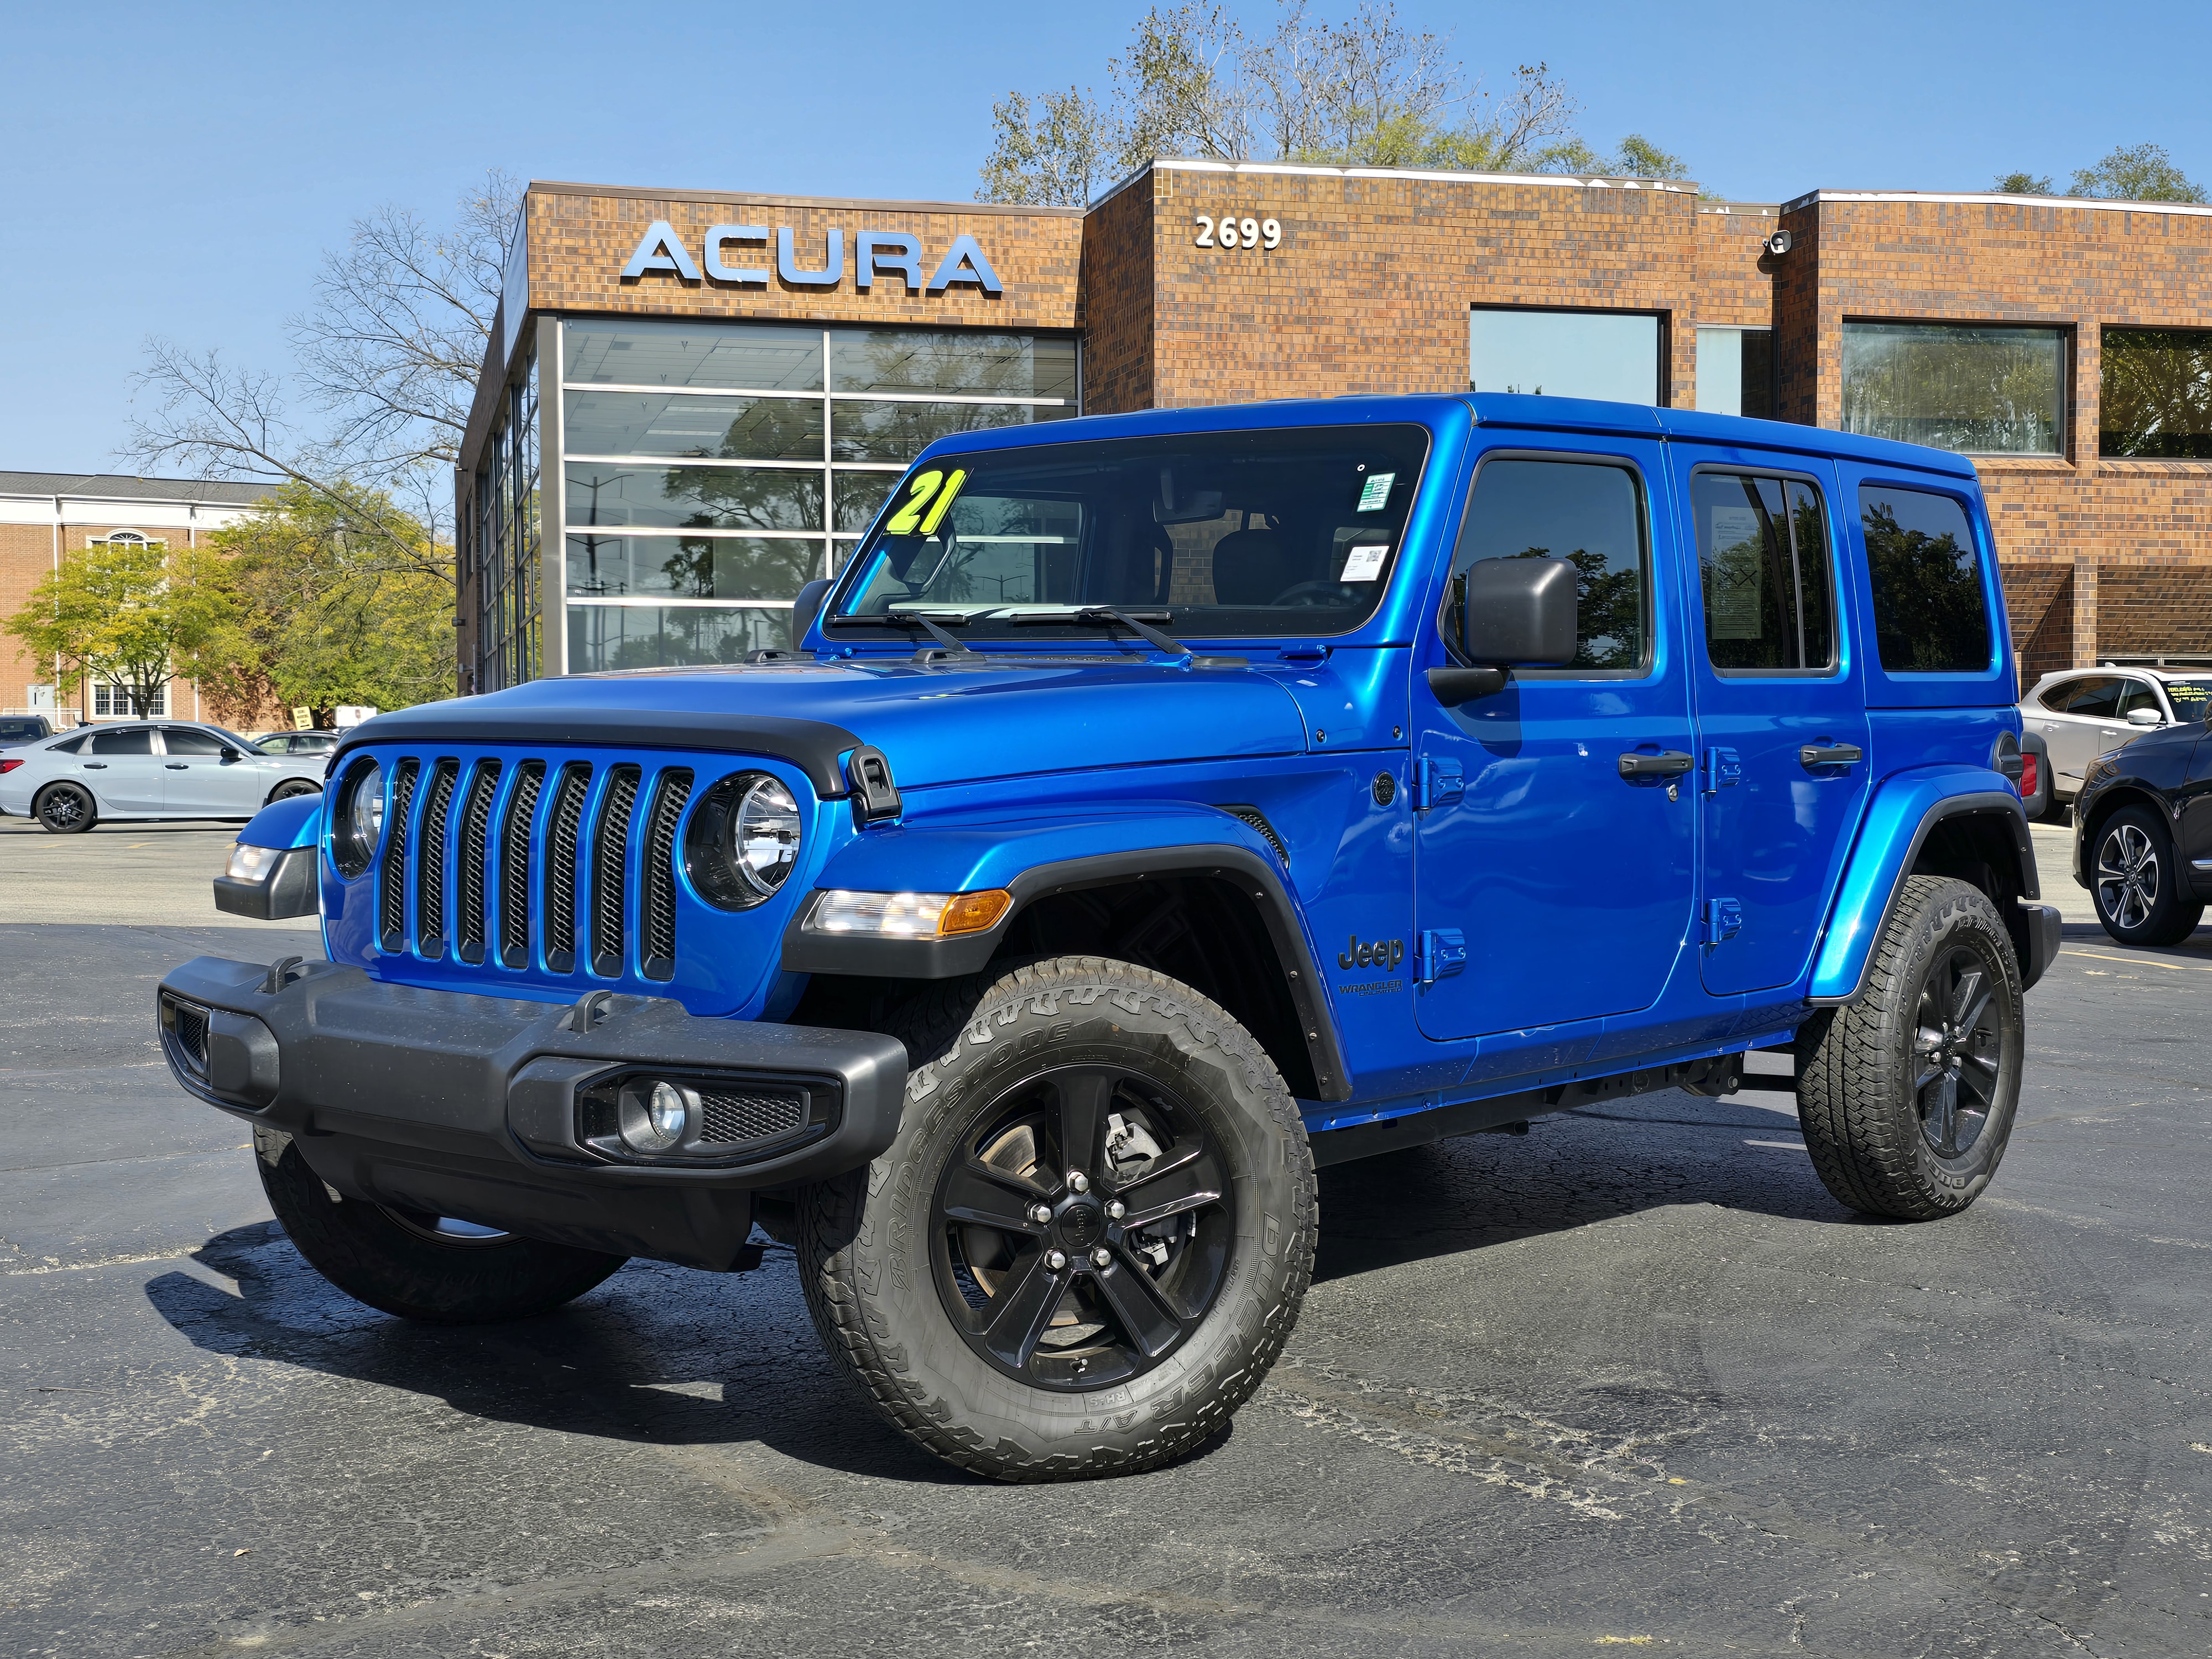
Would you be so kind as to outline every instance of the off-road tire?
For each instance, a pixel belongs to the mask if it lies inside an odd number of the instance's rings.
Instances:
[[[2205,907],[2191,895],[2172,834],[2158,813],[2144,805],[2123,807],[2099,823],[2088,853],[2093,897],[2100,925],[2113,939],[2131,946],[2168,946],[2185,941],[2201,922]],[[2146,909],[2139,913],[2135,903],[2114,904],[2119,897],[2117,884],[2106,882],[2107,860],[2125,857],[2121,847],[2130,847],[2143,860],[2142,873],[2154,893]]]
[[[1992,903],[1980,890],[1954,878],[1910,876],[1876,945],[1863,992],[1853,1003],[1823,1012],[1801,1029],[1796,1048],[1801,1127],[1816,1170],[1829,1192],[1844,1205],[1865,1213],[1910,1220],[1935,1219],[1965,1209],[1986,1188],[2002,1156],[2015,1114],[2024,1044],[2020,974],[2011,940]],[[1916,1051],[1920,996],[1937,963],[1961,945],[1972,951],[1987,970],[2002,1026],[1995,1099],[1977,1139],[1958,1158],[1940,1158],[1923,1133],[1913,1081],[1923,1062]]]
[[[56,834],[77,834],[90,830],[98,820],[96,803],[89,791],[74,782],[59,782],[46,787],[33,800],[33,813],[46,831]],[[72,816],[65,810],[68,804],[73,802],[77,809]]]
[[[921,1447],[962,1468],[1007,1482],[1076,1479],[1148,1469],[1188,1454],[1218,1431],[1263,1379],[1291,1334],[1310,1278],[1319,1218],[1311,1153],[1295,1101],[1267,1054],[1224,1010],[1190,988],[1149,969],[1100,957],[1064,957],[931,988],[890,1023],[912,1056],[902,1123],[892,1145],[866,1170],[805,1188],[799,1200],[797,1255],[807,1304],[823,1340],[878,1412]],[[1042,1066],[1079,1060],[1139,1069],[1170,1080],[1225,1149],[1237,1206],[1230,1266],[1203,1320],[1152,1368],[1093,1394],[1032,1387],[988,1364],[957,1332],[944,1306],[928,1251],[931,1208],[942,1170],[979,1112]]]
[[[556,1308],[594,1288],[622,1266],[627,1258],[507,1234],[493,1243],[444,1243],[422,1235],[372,1202],[336,1198],[300,1156],[296,1145],[286,1144],[274,1165],[258,1146],[256,1160],[265,1192],[279,1222],[307,1261],[337,1287],[364,1304],[399,1317],[437,1324],[476,1324],[525,1317]]]

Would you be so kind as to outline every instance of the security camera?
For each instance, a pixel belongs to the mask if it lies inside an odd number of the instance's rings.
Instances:
[[[1781,256],[1788,253],[1792,245],[1791,234],[1786,229],[1777,229],[1761,244],[1766,252],[1776,256]]]

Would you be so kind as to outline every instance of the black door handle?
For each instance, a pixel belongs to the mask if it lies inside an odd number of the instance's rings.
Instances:
[[[1863,758],[1863,750],[1857,745],[1848,744],[1805,744],[1799,749],[1801,764],[1808,769],[1831,766],[1846,766],[1856,763]]]
[[[84,763],[84,769],[107,769],[107,763],[92,763],[88,762]]]
[[[1668,750],[1654,755],[1632,751],[1619,756],[1619,774],[1624,779],[1678,776],[1689,771],[1694,763],[1693,757],[1686,752]]]
[[[188,769],[187,763],[172,763],[165,764],[165,769],[171,769],[177,770]]]

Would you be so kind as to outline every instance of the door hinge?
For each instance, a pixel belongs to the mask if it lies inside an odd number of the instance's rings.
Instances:
[[[1729,896],[1706,900],[1704,921],[1704,943],[1710,945],[1719,944],[1735,937],[1741,930],[1743,922],[1742,908],[1739,900]]]
[[[1710,747],[1704,751],[1703,766],[1704,775],[1703,793],[1715,794],[1720,788],[1739,785],[1741,778],[1741,764],[1739,752],[1729,747]]]
[[[1424,929],[1419,935],[1419,981],[1424,986],[1462,973],[1466,964],[1467,952],[1464,933],[1458,929]]]
[[[1414,770],[1414,810],[1424,811],[1462,799],[1463,793],[1463,772],[1461,763],[1455,760],[1425,757],[1416,762]]]

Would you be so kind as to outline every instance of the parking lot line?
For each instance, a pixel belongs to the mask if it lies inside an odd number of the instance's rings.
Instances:
[[[2061,955],[2087,957],[2140,965],[2154,965],[2181,971],[2212,972],[2212,966],[2171,963],[2147,956],[2122,957],[2077,950],[2062,951]]]

